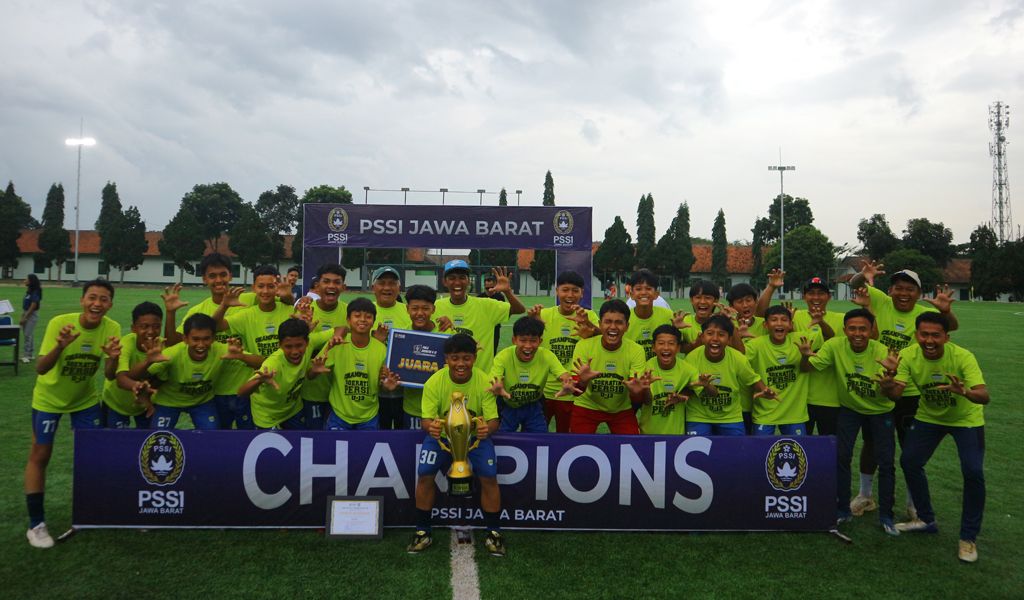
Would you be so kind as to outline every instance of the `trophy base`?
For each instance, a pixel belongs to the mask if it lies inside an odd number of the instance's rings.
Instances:
[[[466,477],[453,477],[449,476],[447,479],[448,483],[448,495],[455,497],[466,497],[472,495],[472,476]]]

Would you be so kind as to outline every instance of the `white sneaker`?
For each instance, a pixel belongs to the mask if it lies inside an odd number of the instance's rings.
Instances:
[[[908,521],[914,521],[918,520],[918,514],[914,505],[908,504],[906,508],[907,516]]]
[[[21,359],[21,363],[26,364],[31,362],[33,360],[27,357],[22,357]]]
[[[973,563],[978,561],[978,555],[976,543],[972,541],[960,540],[958,546],[958,557],[960,561],[967,563]]]
[[[50,548],[54,546],[54,541],[49,533],[45,523],[41,523],[35,527],[27,530],[27,538],[31,546],[38,548]]]
[[[861,516],[866,512],[870,512],[876,510],[878,507],[877,502],[870,496],[858,495],[850,501],[850,511],[855,516]]]

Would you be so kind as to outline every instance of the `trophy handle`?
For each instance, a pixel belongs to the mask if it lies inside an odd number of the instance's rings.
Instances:
[[[474,435],[474,442],[469,446],[468,450],[473,450],[479,446],[481,440]],[[486,427],[486,422],[483,418],[478,416],[479,417],[475,417],[474,422],[483,423]]]
[[[452,451],[450,447],[443,440],[445,439],[442,437],[437,440],[439,445],[442,449],[450,454],[452,453]]]

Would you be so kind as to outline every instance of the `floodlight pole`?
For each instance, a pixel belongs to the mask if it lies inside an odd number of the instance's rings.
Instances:
[[[768,166],[769,171],[779,171],[780,177],[780,193],[779,197],[780,211],[780,265],[779,267],[780,271],[784,271],[784,181],[784,171],[795,171],[795,166],[786,166],[782,165],[781,154],[780,148],[780,156],[779,165]]]
[[[69,138],[64,141],[67,146],[77,146],[77,152],[76,199],[75,208],[75,246],[74,261],[75,265],[74,282],[76,286],[79,281],[79,251],[80,229],[80,189],[82,146],[92,146],[96,144],[96,139],[83,137],[84,127],[84,117],[80,122],[80,134],[79,138]]]
[[[515,192],[517,195],[517,206],[521,205],[520,204],[521,197],[522,191],[517,189]]]

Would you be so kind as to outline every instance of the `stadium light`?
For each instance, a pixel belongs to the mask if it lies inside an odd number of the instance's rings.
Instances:
[[[446,204],[445,203],[445,194],[449,191],[448,188],[440,188],[439,190],[442,194],[442,205]]]
[[[483,195],[485,192],[486,194],[486,190],[482,189],[478,189],[477,192],[480,196],[480,200],[479,204],[482,205]]]
[[[364,204],[368,204],[368,193],[370,189],[370,187],[369,186],[365,186],[363,187],[364,191]]]
[[[68,138],[64,141],[66,146],[77,147],[77,165],[76,188],[75,219],[75,249],[74,258],[75,266],[74,281],[76,285],[79,281],[79,252],[80,230],[80,191],[81,169],[81,151],[83,146],[90,147],[96,145],[96,139],[89,137],[81,137],[77,138]],[[84,120],[80,128],[80,137],[84,124]]]
[[[780,209],[780,271],[784,271],[784,184],[783,179],[785,171],[794,171],[796,166],[785,166],[781,164],[781,148],[780,151],[780,164],[767,166],[769,171],[779,171],[780,177],[780,193],[779,197]]]
[[[522,192],[523,191],[518,189],[514,191],[517,195],[517,206],[521,205],[520,204],[520,201]]]
[[[407,204],[407,194],[410,190],[410,188],[406,187],[402,187],[401,190],[403,193],[403,204]]]

